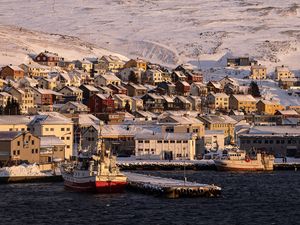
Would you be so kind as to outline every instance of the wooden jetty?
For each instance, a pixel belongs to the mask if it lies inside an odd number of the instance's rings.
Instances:
[[[219,196],[221,192],[221,188],[214,185],[202,184],[180,180],[174,180],[176,179],[158,177],[135,173],[127,172],[122,172],[127,176],[128,180],[128,188],[132,190],[138,191],[142,193],[148,194],[152,194],[157,196],[161,196],[169,198],[192,197],[215,197]]]

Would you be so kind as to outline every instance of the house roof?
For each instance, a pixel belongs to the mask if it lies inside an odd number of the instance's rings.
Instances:
[[[238,101],[255,101],[256,103],[256,99],[251,95],[231,95]]]
[[[209,83],[213,85],[215,88],[220,89],[221,89],[221,84],[217,81],[209,81]]]
[[[174,98],[172,96],[166,95],[162,95],[161,97],[168,103],[174,103]]]
[[[67,124],[73,124],[72,120],[57,112],[39,112],[39,115],[36,115],[32,121],[31,120],[30,124],[37,124],[35,123],[44,124],[56,124],[60,125]]]
[[[40,138],[40,147],[43,148],[57,146],[64,146],[65,144],[59,137],[52,135],[48,135],[50,136],[42,136],[38,137]]]
[[[170,133],[152,132],[140,132],[135,135],[135,139],[138,140],[176,140],[192,140],[195,135],[191,133]]]
[[[179,124],[185,125],[194,124],[204,124],[198,119],[193,117],[187,116],[182,116],[170,115],[160,119],[160,124],[161,123],[165,123],[166,122],[161,122],[161,120],[168,118],[171,118],[174,122]],[[171,122],[169,123],[175,123],[173,122]]]
[[[25,71],[23,69],[18,66],[8,65],[8,67],[15,71]]]
[[[225,98],[230,97],[225,93],[212,93],[211,91],[210,95],[212,95],[217,98],[221,98],[219,97]]]
[[[98,93],[97,95],[96,93],[96,96],[103,100],[105,100],[110,96],[107,94],[102,94]]]
[[[236,124],[237,122],[237,121],[226,115],[202,115],[204,116],[200,116],[199,118],[208,122],[209,123],[216,124],[221,123],[228,124],[228,123],[232,124]]]
[[[99,91],[95,86],[89,85],[81,85],[90,91],[98,92]]]
[[[278,113],[282,115],[288,115],[286,116],[295,115],[300,116],[295,110],[278,110]]]
[[[191,103],[186,97],[182,96],[176,96],[174,100],[177,99],[181,101],[183,103],[187,104],[191,104]]]
[[[97,75],[99,76],[95,77],[95,79],[100,78],[102,78],[109,81],[121,81],[115,74],[109,73],[110,74]]]
[[[0,117],[0,124],[3,125],[7,125],[22,124],[26,125],[30,123],[34,118],[34,116],[17,115],[3,115],[1,116]]]
[[[24,132],[21,131],[0,131],[0,141],[8,141],[13,140],[19,136]]]

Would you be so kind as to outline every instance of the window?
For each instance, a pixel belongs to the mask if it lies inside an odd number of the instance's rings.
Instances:
[[[179,140],[177,140],[176,143],[181,143],[181,141]]]
[[[66,140],[70,140],[70,137],[68,136],[67,135]]]
[[[35,149],[35,153],[38,153],[38,149]]]
[[[17,155],[20,155],[20,150],[17,150]]]
[[[49,128],[45,128],[45,131],[49,131]]]
[[[171,140],[170,143],[175,143],[175,141],[173,140]]]
[[[17,145],[20,146],[20,141],[19,142],[18,140]]]
[[[157,143],[162,143],[162,141],[160,140],[158,140]]]
[[[34,149],[32,149],[32,154],[34,154]]]
[[[34,140],[31,141],[32,143],[33,146],[35,142],[34,141]]]
[[[14,155],[16,155],[16,151],[14,149],[13,154]]]
[[[61,137],[61,140],[65,140],[65,137]]]
[[[150,143],[150,141],[149,140],[145,140],[145,143]]]
[[[50,128],[50,131],[54,131],[54,128]]]
[[[139,140],[138,143],[143,143],[143,141],[141,140]]]
[[[281,140],[281,144],[284,144],[285,142],[285,140]]]
[[[61,128],[61,131],[65,131],[65,128]]]
[[[183,143],[188,143],[188,141],[186,140],[184,140]]]
[[[168,143],[168,140],[164,140],[164,143]]]
[[[70,131],[70,128],[66,128],[67,131]]]
[[[70,145],[68,145],[65,147],[69,149],[70,147]]]
[[[140,150],[140,152],[144,150],[142,149],[138,149],[139,152]]]

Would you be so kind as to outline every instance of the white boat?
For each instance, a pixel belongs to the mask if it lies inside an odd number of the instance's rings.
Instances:
[[[214,160],[216,166],[218,170],[235,171],[271,171],[273,170],[274,160],[275,159],[273,155],[269,155],[264,153],[257,153],[253,155],[249,155],[243,150],[229,150],[228,152],[219,157]]]

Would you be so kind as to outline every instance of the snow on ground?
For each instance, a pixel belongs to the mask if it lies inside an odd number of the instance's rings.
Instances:
[[[58,53],[62,57],[63,57],[67,60],[81,59],[85,57],[100,57],[103,55],[108,55],[110,54],[119,56],[122,60],[127,60],[127,58],[119,54],[111,52],[107,50],[99,48],[92,44],[82,41],[78,38],[70,36],[64,35],[55,34],[51,34],[40,32],[33,31],[18,27],[2,25],[0,23],[0,66],[10,64],[19,65],[19,64],[28,62],[30,59],[29,55],[34,55],[42,51],[46,50]]]
[[[0,177],[4,177],[21,176],[49,176],[52,174],[46,173],[42,173],[39,168],[39,166],[35,164],[31,165],[21,164],[23,165],[8,167],[4,167],[0,169]]]
[[[40,31],[74,36],[112,51],[119,52],[130,57],[140,56],[158,62],[171,65],[189,61],[197,62],[199,57],[204,63],[218,61],[224,55],[230,53],[237,55],[247,55],[254,56],[264,62],[274,65],[288,64],[293,68],[298,68],[300,31],[299,6],[294,0],[279,1],[269,0],[230,0],[226,1],[220,0],[207,1],[203,0],[157,0],[153,1],[135,0],[65,0],[61,1],[51,0],[38,1],[26,0],[2,0],[0,7],[0,23],[8,25],[14,25]],[[216,56],[212,60],[211,55]]]

